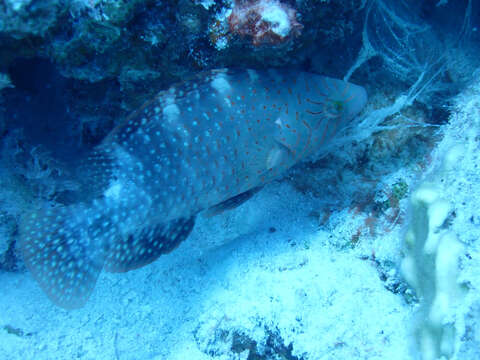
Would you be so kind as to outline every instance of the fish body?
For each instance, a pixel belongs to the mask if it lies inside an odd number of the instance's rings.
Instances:
[[[230,70],[222,69],[205,73],[162,92],[116,127],[88,158],[85,171],[98,195],[94,200],[69,206],[32,212],[23,223],[20,243],[26,264],[47,294],[55,303],[66,308],[80,308],[92,293],[99,271],[123,272],[143,266],[172,250],[187,237],[194,225],[195,215],[206,208],[215,213],[236,206],[249,198],[264,185],[298,162],[320,151],[363,107],[367,99],[365,90],[360,86],[310,73],[294,71],[278,71]]]

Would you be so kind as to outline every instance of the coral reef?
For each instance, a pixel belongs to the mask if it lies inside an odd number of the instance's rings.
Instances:
[[[453,356],[456,333],[453,314],[455,308],[463,298],[463,290],[459,282],[459,260],[465,250],[454,233],[448,228],[453,212],[450,204],[443,199],[441,195],[444,191],[439,181],[426,181],[412,194],[411,205],[411,218],[405,240],[407,257],[402,261],[402,269],[405,277],[421,299],[421,308],[419,312],[416,333],[419,351],[423,360],[433,360],[443,357],[449,359]],[[457,147],[448,152],[441,171],[451,171],[453,163],[457,161],[462,149]]]
[[[253,44],[257,46],[263,44],[276,44],[300,35],[300,32],[303,27],[297,20],[297,14],[295,10],[289,6],[277,0],[256,0],[252,1],[244,0],[237,0],[231,13],[228,17],[228,21],[232,32],[244,36],[251,37]]]

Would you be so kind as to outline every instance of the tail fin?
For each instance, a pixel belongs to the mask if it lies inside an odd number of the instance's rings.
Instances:
[[[82,307],[88,299],[94,288],[105,258],[104,242],[100,236],[100,230],[105,234],[109,231],[93,225],[100,217],[90,216],[89,211],[84,205],[74,205],[74,206],[54,208],[43,211],[36,211],[30,214],[23,222],[20,229],[20,247],[27,267],[51,300],[59,306],[69,309]]]

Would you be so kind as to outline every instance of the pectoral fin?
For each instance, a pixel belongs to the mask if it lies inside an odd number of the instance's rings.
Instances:
[[[208,209],[206,213],[206,217],[211,217],[219,214],[227,210],[233,209],[239,206],[248,200],[252,197],[264,187],[262,186],[258,186],[230,198]]]

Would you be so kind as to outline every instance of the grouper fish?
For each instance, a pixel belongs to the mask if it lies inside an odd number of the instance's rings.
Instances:
[[[278,177],[295,164],[321,151],[359,112],[367,101],[366,91],[360,86],[311,73],[289,70],[272,70],[266,71],[221,69],[207,72],[163,91],[117,126],[86,159],[83,174],[90,182],[91,196],[69,205],[35,210],[25,216],[20,227],[20,246],[26,265],[50,299],[59,306],[69,309],[82,307],[90,296],[102,269],[111,272],[124,272],[144,266],[176,248],[193,230],[196,215],[204,210],[213,215],[235,207],[247,200],[265,184]]]

